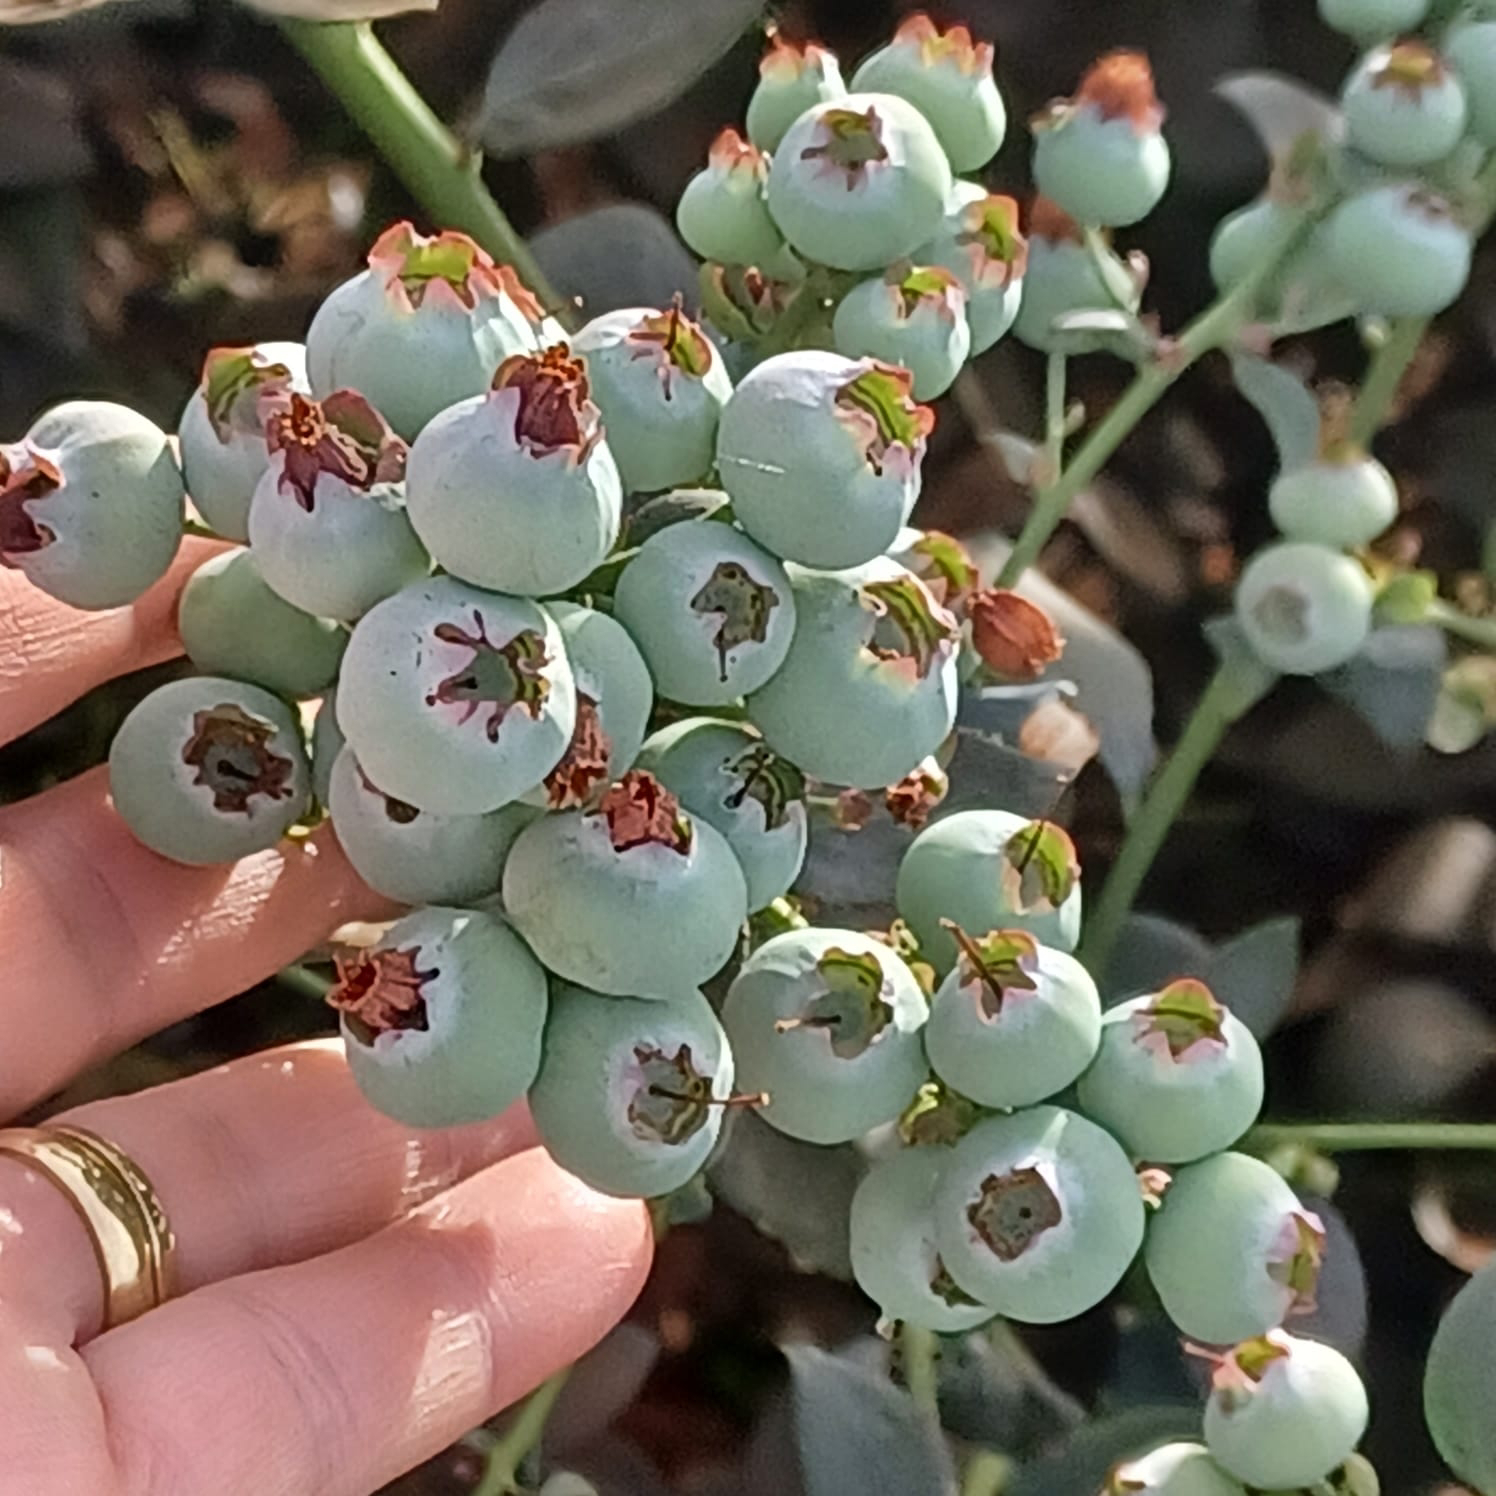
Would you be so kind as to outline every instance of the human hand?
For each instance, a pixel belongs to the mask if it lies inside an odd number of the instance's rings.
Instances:
[[[442,1448],[588,1349],[628,1307],[646,1275],[652,1238],[642,1204],[598,1197],[549,1162],[521,1108],[489,1124],[418,1134],[380,1115],[361,1101],[336,1043],[314,1042],[265,1052],[151,1091],[83,1106],[52,1121],[86,1127],[123,1149],[149,1177],[177,1236],[177,1298],[134,1321],[101,1333],[105,1288],[88,1234],[57,1184],[15,1157],[0,1155],[0,1488],[24,1496],[361,1496]],[[242,991],[352,918],[384,912],[349,868],[328,828],[225,869],[179,867],[142,848],[109,809],[103,769],[0,811],[0,1123],[47,1096],[77,1072],[157,1029]],[[132,608],[83,615],[50,600],[14,572],[0,571],[0,742],[16,737],[105,679],[173,656],[175,597],[210,548],[189,540],[168,577]]]

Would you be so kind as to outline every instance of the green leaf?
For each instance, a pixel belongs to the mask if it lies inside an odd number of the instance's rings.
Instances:
[[[1424,1409],[1428,1427],[1439,1452],[1457,1476],[1485,1496],[1496,1496],[1496,1420],[1492,1416],[1491,1388],[1496,1384],[1496,1264],[1495,1260],[1471,1278],[1452,1301],[1436,1331],[1425,1370]]]
[[[1112,1467],[1123,1460],[1137,1457],[1164,1443],[1179,1439],[1199,1441],[1201,1416],[1197,1406],[1181,1404],[1139,1407],[1084,1425],[1056,1451],[1022,1467],[1003,1496],[1075,1496],[1099,1491]]]
[[[1246,352],[1234,352],[1230,358],[1233,377],[1239,391],[1264,419],[1277,447],[1281,468],[1286,471],[1302,465],[1313,459],[1318,449],[1321,422],[1318,404],[1313,394],[1298,377],[1283,366]]]
[[[1326,96],[1295,78],[1270,71],[1246,71],[1229,74],[1216,83],[1213,92],[1237,109],[1259,137],[1272,160],[1287,160],[1308,136],[1329,144],[1337,143],[1344,133],[1344,122],[1338,106]]]
[[[1099,986],[1107,1007],[1138,994],[1157,991],[1179,977],[1196,977],[1207,981],[1212,955],[1211,943],[1192,929],[1161,916],[1133,912],[1128,917],[1116,942]],[[1222,997],[1230,1007],[1230,998]]]
[[[1259,1039],[1266,1038],[1288,1009],[1297,978],[1300,958],[1300,921],[1293,916],[1266,920],[1217,947],[1208,960],[1204,978],[1215,996]]]
[[[679,240],[672,225],[654,208],[638,202],[623,202],[589,210],[543,228],[531,237],[530,247],[547,280],[563,296],[576,299],[590,317],[626,307],[667,307],[678,292],[692,303],[699,297],[697,265]]]
[[[1327,691],[1354,707],[1387,746],[1410,753],[1423,744],[1440,696],[1448,654],[1448,642],[1442,630],[1434,625],[1395,624],[1374,628],[1359,652],[1350,662],[1318,678]]]

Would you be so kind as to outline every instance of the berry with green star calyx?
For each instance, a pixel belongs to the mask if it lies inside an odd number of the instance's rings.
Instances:
[[[326,998],[338,1014],[350,1071],[363,1096],[380,1111],[413,1128],[443,1128],[494,1118],[523,1096],[538,1072],[547,1011],[546,973],[513,931],[496,915],[440,906],[421,909],[396,922],[373,946],[338,962],[338,979]]]
[[[76,609],[99,610],[131,603],[164,575],[180,543],[184,506],[183,481],[165,433],[147,418],[122,405],[99,401],[70,401],[55,406],[40,416],[18,444],[0,444],[0,566],[21,571],[35,586]]]
[[[834,314],[833,335],[837,351],[850,358],[871,357],[908,368],[912,378],[912,395],[921,401],[936,398],[950,388],[970,353],[971,336],[966,315],[966,294],[955,273],[938,266],[914,268],[903,261],[879,278],[864,281],[847,293]]]
[[[1274,523],[1287,538],[1351,550],[1366,545],[1389,527],[1399,514],[1396,484],[1384,465],[1352,444],[1337,444],[1317,459],[1281,473],[1269,492],[1269,507]]]
[[[384,793],[419,808],[445,814],[474,815],[493,810],[535,789],[566,753],[575,724],[577,691],[555,619],[533,602],[481,591],[444,576],[408,587],[367,613],[354,629],[345,653],[337,695],[338,721],[361,766]]]
[[[1073,1318],[1098,1303],[1117,1285],[1143,1241],[1144,1208],[1139,1181],[1125,1154],[1110,1135],[1081,1116],[1054,1106],[1040,1106],[977,1123],[959,1142],[943,1166],[934,1201],[936,1240],[944,1265],[957,1286],[993,1311],[1024,1323],[1050,1323]]]
[[[1083,231],[1074,219],[1047,198],[1038,197],[1031,207],[1022,299],[1012,328],[1017,339],[1045,353],[1062,346],[1066,352],[1089,352],[1085,342],[1073,334],[1060,332],[1054,324],[1070,314],[1095,310],[1119,310],[1135,314],[1142,298],[1138,275],[1108,247],[1087,245]]]
[[[1370,578],[1357,560],[1322,545],[1292,540],[1267,547],[1252,558],[1239,579],[1235,599],[1235,614],[1253,650],[1266,665],[1285,674],[1314,675],[1345,663],[1360,650],[1370,632],[1374,594]]]
[[[156,689],[135,706],[116,733],[109,754],[109,787],[115,808],[136,838],[162,856],[189,865],[228,863],[273,846],[307,810],[311,784],[300,727],[293,711],[279,698],[251,684],[205,676],[174,681]]]
[[[254,491],[271,458],[265,439],[265,422],[274,409],[283,408],[290,390],[309,396],[304,345],[292,342],[269,342],[251,346],[214,348],[206,357],[201,378],[181,415],[178,430],[182,468],[191,501],[206,522],[222,537],[239,541],[247,539],[248,512]]]
[[[882,556],[856,569],[838,572],[816,572],[795,568],[791,578],[797,613],[795,635],[781,669],[747,701],[749,717],[771,747],[809,774],[832,783],[871,789],[895,784],[939,748],[953,729],[958,686],[958,625],[915,576]]]
[[[502,890],[505,909],[547,968],[566,979],[602,993],[630,996],[686,992],[717,973],[732,955],[747,911],[746,881],[727,842],[709,823],[685,813],[676,798],[647,772],[632,769],[591,807],[544,816],[520,833],[504,867]]]
[[[865,934],[842,929],[810,928],[779,934],[756,949],[742,965],[723,1006],[723,1021],[737,1060],[740,1085],[769,1097],[758,1114],[781,1132],[814,1144],[843,1143],[899,1116],[928,1074],[919,1035],[927,1013],[926,999],[913,972],[890,947]]]
[[[451,230],[427,239],[403,221],[386,230],[369,252],[368,269],[334,290],[321,305],[306,335],[307,365],[313,392],[321,398],[346,387],[358,390],[382,411],[394,429],[409,442],[438,411],[487,390],[497,365],[512,355],[536,352],[560,332],[510,267],[498,264],[468,236]]]
[[[731,127],[722,130],[711,145],[707,166],[688,182],[676,206],[676,223],[683,240],[699,257],[726,265],[766,267],[783,249],[784,241],[770,214],[765,197],[768,177],[768,157]]]
[[[925,1034],[926,1051],[935,1074],[954,1090],[985,1107],[1008,1108],[1027,1106],[1055,1095],[1075,1080],[1092,1061],[1100,1041],[1101,1005],[1094,981],[1073,955],[1042,945],[1023,930],[995,930],[979,937],[954,927],[949,932],[961,948],[961,955],[934,995]]]
[[[1027,241],[1019,231],[1018,205],[1012,198],[991,194],[975,182],[955,182],[939,232],[915,253],[915,263],[942,267],[955,274],[966,294],[965,314],[970,334],[970,354],[974,357],[996,344],[1012,328],[1021,307],[1028,256]]]
[[[1111,1008],[1103,1017],[1101,1044],[1092,1066],[1079,1078],[1078,1108],[1117,1136],[1134,1156],[1156,1163],[1186,1163],[1228,1147],[1246,1132],[1261,1111],[1264,1092],[1263,1058],[1253,1034],[1196,979],[1180,979],[1156,993],[1143,995]]]
[[[811,107],[845,98],[846,89],[836,56],[816,43],[793,44],[776,34],[759,66],[760,79],[746,109],[746,127],[749,139],[762,152],[775,152],[793,123]]]
[[[733,1102],[734,1058],[720,1023],[699,991],[606,997],[561,981],[554,988],[541,1068],[528,1097],[539,1137],[558,1164],[593,1188],[611,1195],[649,1198],[663,1195],[685,1184],[704,1164],[718,1137],[725,1107]]]
[[[1118,51],[1102,58],[1085,74],[1074,98],[1055,101],[1033,121],[1034,139],[1033,171],[1037,189],[1082,224],[1121,228],[1137,222],[1152,212],[1168,186],[1171,168],[1169,148],[1160,130],[1165,114],[1156,94],[1151,67],[1142,52]]]
[[[1149,1223],[1145,1254],[1147,1272],[1171,1320],[1185,1337],[1208,1344],[1229,1345],[1266,1333],[1292,1315],[1311,1311],[1326,1243],[1321,1220],[1303,1207],[1287,1182],[1265,1162],[1240,1153],[1224,1152],[1178,1170],[1168,1188],[1162,1206]]]
[[[256,488],[249,512],[249,536],[258,572],[269,587],[291,605],[316,616],[350,621],[429,571],[429,559],[411,527],[403,501],[406,447],[369,403],[354,391],[339,391],[319,403],[291,393],[288,405],[269,416],[265,433],[272,457]]]
[[[1388,317],[1434,316],[1455,302],[1469,279],[1474,240],[1447,200],[1419,182],[1402,182],[1368,187],[1343,200],[1330,214],[1319,242],[1330,272],[1362,312]]]
[[[407,484],[410,521],[436,561],[456,577],[488,589],[530,597],[560,592],[580,582],[607,556],[619,534],[623,485],[591,391],[586,364],[563,343],[538,354],[512,355],[498,367],[489,393],[451,405],[428,424],[411,448]]]
[[[853,1196],[849,1216],[849,1243],[852,1271],[860,1288],[878,1305],[884,1320],[905,1322],[940,1333],[957,1334],[991,1320],[993,1311],[977,1303],[953,1284],[941,1261],[935,1238],[933,1202],[945,1150],[938,1147],[904,1148],[875,1161]]]
[[[1326,1478],[1353,1453],[1369,1421],[1366,1391],[1351,1362],[1330,1346],[1275,1331],[1235,1346],[1217,1365],[1204,1415],[1204,1439],[1214,1460],[1231,1474],[1251,1487],[1272,1490],[1311,1487]]]
[[[935,415],[914,400],[910,372],[870,359],[853,360],[834,353],[811,350],[777,355],[763,361],[742,380],[722,412],[716,462],[736,517],[748,534],[776,555],[809,566],[832,568],[857,566],[883,553],[894,541],[918,498],[921,467]]]
[[[777,148],[770,167],[767,199],[771,216],[791,247],[806,259],[842,270],[874,271],[910,254],[937,231],[952,184],[951,167],[929,122],[914,106],[891,94],[859,93],[809,109],[794,122]]]
[[[919,12],[903,21],[891,42],[862,60],[850,82],[855,92],[895,94],[915,106],[930,123],[954,171],[969,172],[988,164],[1002,145],[1007,123],[1006,110],[993,75],[994,49],[990,43],[974,43],[969,28],[958,24],[943,31],[926,15]]]
[[[1110,1474],[1100,1496],[1247,1496],[1245,1489],[1214,1462],[1204,1445],[1176,1441],[1161,1447],[1142,1457],[1117,1466]]]
[[[1444,56],[1463,84],[1468,108],[1468,124],[1471,135],[1488,148],[1496,145],[1496,20],[1475,20],[1459,22],[1444,37]]]
[[[661,695],[694,706],[724,705],[762,687],[783,664],[796,630],[796,604],[790,580],[777,560],[730,525],[708,520],[674,524],[650,536],[624,570],[615,589],[615,614],[640,648]]]
[[[739,862],[747,882],[749,912],[756,912],[787,892],[800,872],[807,846],[807,816],[804,779],[797,767],[770,749],[757,735],[739,724],[696,717],[663,728],[645,741],[637,762],[680,799],[684,809],[715,827],[727,840]]]
[[[720,411],[732,393],[732,383],[715,346],[677,304],[664,310],[637,308],[608,312],[584,325],[572,343],[587,368],[593,396],[601,410],[608,441],[627,491],[650,494],[700,480],[713,466]]]
[[[912,842],[901,861],[896,886],[897,909],[920,943],[921,957],[943,974],[952,970],[960,953],[947,922],[969,931],[1022,929],[1046,946],[1072,952],[1079,939],[1081,910],[1080,870],[1073,842],[1059,825],[993,809],[960,811],[935,821]]]
[[[1388,167],[1417,167],[1437,161],[1450,154],[1464,134],[1467,117],[1466,93],[1459,77],[1433,48],[1418,38],[1408,38],[1369,52],[1347,78],[1340,95],[1349,145],[1373,160]]]

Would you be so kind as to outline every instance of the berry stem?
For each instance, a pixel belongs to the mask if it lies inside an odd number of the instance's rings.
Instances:
[[[459,142],[440,120],[373,33],[368,23],[325,23],[286,19],[279,23],[288,40],[317,73],[378,150],[398,178],[427,211],[437,228],[454,228],[468,233],[497,259],[510,264],[549,310],[565,323],[571,308],[551,288],[529,249],[482,182],[480,153]]]
[[[962,1475],[961,1496],[1001,1496],[1008,1486],[1014,1472],[1013,1462],[1002,1454],[989,1449],[978,1449],[968,1460]]]
[[[199,537],[214,540],[223,540],[222,536],[208,525],[185,517],[182,522],[182,532],[184,536]]]
[[[490,1447],[483,1475],[470,1496],[517,1496],[525,1489],[520,1482],[521,1469],[533,1451],[539,1446],[548,1419],[572,1369],[569,1364],[540,1385],[519,1406],[507,1429]]]
[[[1443,599],[1436,599],[1431,603],[1425,616],[1426,620],[1441,627],[1450,634],[1487,651],[1496,652],[1496,618],[1470,616]]]
[[[318,1002],[323,1002],[334,983],[329,978],[302,963],[292,963],[282,968],[277,974],[275,979],[278,984],[299,996]]]
[[[1046,482],[1053,482],[1063,471],[1066,422],[1067,360],[1063,352],[1055,351],[1049,354],[1046,369],[1046,415],[1044,452],[1046,463]]]
[[[932,1419],[938,1421],[938,1386],[936,1365],[939,1354],[939,1339],[933,1331],[904,1322],[900,1325],[899,1340],[905,1385],[917,1407]]]
[[[1496,1123],[1478,1123],[1369,1121],[1343,1122],[1263,1123],[1252,1128],[1240,1146],[1258,1155],[1265,1154],[1288,1144],[1330,1153],[1374,1151],[1496,1151]]]
[[[1348,435],[1350,441],[1361,448],[1367,448],[1386,419],[1388,412],[1430,323],[1429,317],[1398,318],[1390,324],[1375,350],[1351,412]]]

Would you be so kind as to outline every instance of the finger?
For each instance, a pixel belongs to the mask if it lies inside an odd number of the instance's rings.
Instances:
[[[535,1141],[527,1110],[518,1106],[489,1124],[416,1132],[374,1111],[357,1091],[338,1040],[326,1040],[275,1049],[151,1091],[87,1105],[51,1120],[90,1128],[125,1151],[149,1177],[177,1236],[178,1292],[242,1273],[304,1260],[361,1239],[461,1179]],[[87,1233],[58,1190],[13,1159],[0,1158],[0,1216],[17,1227],[0,1258],[0,1298],[56,1305],[68,1341],[89,1339],[101,1322],[103,1285]]]
[[[82,1353],[93,1373],[118,1462],[118,1490],[166,1496],[250,1490],[268,1496],[362,1496],[432,1455],[591,1347],[627,1309],[643,1285],[652,1246],[644,1205],[601,1197],[567,1176],[538,1148],[490,1168],[365,1241],[311,1262],[214,1284],[93,1341]]]
[[[136,842],[108,803],[106,771],[99,769],[0,812],[0,950],[5,951],[4,1042],[0,1044],[0,1120],[63,1085],[74,1073],[158,1029],[236,994],[305,952],[347,920],[379,917],[390,910],[355,875],[327,827],[303,843],[287,842],[228,867],[190,868],[165,860]]]
[[[46,595],[18,571],[0,568],[0,744],[10,740],[47,719],[101,682],[182,653],[176,629],[177,604],[188,577],[203,561],[224,547],[219,543],[189,537],[166,575],[133,605],[99,612],[81,612]]]

